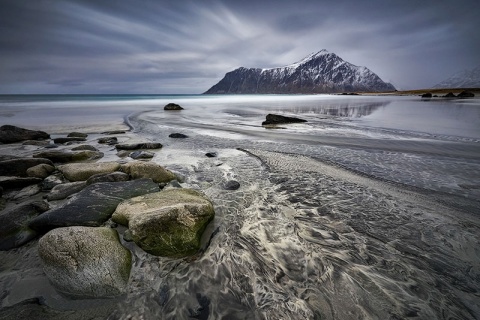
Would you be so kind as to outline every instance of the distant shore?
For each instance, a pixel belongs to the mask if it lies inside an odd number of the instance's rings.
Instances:
[[[475,96],[480,96],[480,88],[443,88],[439,89],[431,88],[429,89],[421,89],[405,90],[401,90],[386,92],[362,92],[358,94],[363,95],[396,95],[400,96],[407,95],[421,95],[426,93],[430,93],[433,95],[439,95],[437,96],[445,95],[451,92],[457,95],[463,91],[467,91],[471,92],[475,94]]]

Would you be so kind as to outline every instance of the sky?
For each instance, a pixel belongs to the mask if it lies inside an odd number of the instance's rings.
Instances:
[[[149,0],[0,0],[0,94],[135,94],[202,93],[218,82],[228,72],[240,67],[270,68],[291,64],[314,52],[325,49],[358,66],[365,66],[399,89],[429,88],[461,70],[472,69],[480,64],[480,0],[337,0],[329,1],[237,0],[173,1]]]

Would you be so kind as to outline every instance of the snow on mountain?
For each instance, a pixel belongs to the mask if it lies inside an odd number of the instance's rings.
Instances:
[[[455,74],[449,78],[435,85],[434,88],[480,88],[480,66],[478,66],[471,70],[467,70],[461,71]]]
[[[207,94],[250,94],[263,93],[267,94],[282,93],[330,93],[367,91],[372,92],[395,91],[394,86],[381,80],[378,76],[367,68],[356,66],[325,50],[313,53],[295,63],[283,67],[263,69],[259,68],[246,68],[242,67],[227,73],[222,80],[205,92]]]

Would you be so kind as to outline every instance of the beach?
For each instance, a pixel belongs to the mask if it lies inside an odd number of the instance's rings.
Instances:
[[[157,142],[163,145],[149,161],[162,166],[176,174],[180,187],[201,191],[212,201],[216,216],[204,231],[200,252],[192,258],[166,258],[152,255],[124,239],[125,227],[115,226],[121,242],[132,253],[132,265],[126,293],[112,299],[71,299],[57,292],[45,276],[38,252],[38,238],[18,248],[0,252],[0,318],[84,319],[405,319],[479,319],[480,255],[480,99],[423,100],[417,96],[256,95],[232,96],[187,95],[181,96],[15,96],[0,98],[0,123],[49,132],[53,140],[76,130],[88,134],[85,141],[59,145],[58,150],[69,150],[80,144],[92,145],[104,155],[91,162],[133,162],[129,156],[120,156],[115,146],[97,143],[101,137],[117,137],[118,143]],[[0,145],[0,155],[28,157],[46,147],[19,143]],[[279,114],[301,118],[308,122],[265,127],[261,125],[267,114]],[[185,110],[166,112],[162,107],[169,102],[179,103]],[[225,187],[228,181],[236,181],[240,188],[232,190]],[[48,192],[40,192],[30,197],[41,200]],[[185,134],[186,138],[170,138],[173,133]],[[116,134],[101,133],[114,130],[126,131]],[[6,206],[13,206],[15,201],[8,200]],[[63,203],[51,201],[53,207]]]

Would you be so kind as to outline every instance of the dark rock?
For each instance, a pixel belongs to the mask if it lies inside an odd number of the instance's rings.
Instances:
[[[22,145],[29,145],[45,147],[49,145],[50,143],[50,141],[44,140],[28,140],[24,142],[23,141]]]
[[[80,151],[85,150],[94,151],[98,151],[98,149],[90,145],[81,145],[74,147],[70,150],[75,151]]]
[[[83,150],[79,151],[57,150],[51,151],[43,151],[33,154],[33,158],[45,158],[57,163],[62,163],[78,161],[99,159],[99,158],[103,157],[103,153],[97,151]]]
[[[59,146],[56,144],[49,144],[44,147],[48,149],[58,148]]]
[[[215,152],[209,152],[204,155],[210,158],[217,157],[217,153]]]
[[[462,98],[466,98],[475,97],[475,94],[471,92],[467,91],[461,91],[463,92],[459,93],[457,97]]]
[[[268,114],[266,117],[266,121],[262,122],[262,125],[272,125],[279,124],[298,123],[303,123],[308,121],[302,119],[298,119],[300,118],[281,116],[283,115]]]
[[[173,133],[168,136],[171,138],[188,138],[188,136],[184,134],[178,133]]]
[[[126,181],[130,180],[130,176],[128,174],[121,172],[115,172],[111,173],[97,174],[92,176],[86,181],[87,185],[94,184],[92,183],[107,182],[117,182]]]
[[[64,174],[58,173],[54,174],[53,174],[44,179],[41,185],[43,191],[48,191],[54,188],[55,186],[68,182],[63,175]]]
[[[49,139],[50,135],[45,132],[26,129],[10,125],[4,125],[0,127],[0,143],[13,143],[28,140],[38,140]]]
[[[161,143],[147,142],[143,143],[139,143],[123,144],[118,144],[115,146],[117,150],[129,150],[148,149],[159,149],[163,147]]]
[[[86,141],[86,139],[85,138],[77,137],[59,137],[61,138],[57,138],[53,139],[54,143],[57,144],[62,144],[75,141]]]
[[[164,106],[164,110],[175,111],[179,110],[183,110],[183,109],[180,105],[173,103],[168,103],[168,104]]]
[[[98,143],[103,144],[113,145],[118,143],[118,141],[117,137],[103,137],[101,138],[97,139]]]
[[[150,152],[142,151],[138,150],[140,151],[135,151],[130,153],[129,156],[130,157],[133,159],[150,159],[154,157],[155,155],[155,154]]]
[[[0,155],[0,161],[10,160],[17,159],[21,159],[22,157],[10,155]]]
[[[64,199],[73,194],[79,192],[84,189],[87,185],[85,181],[78,181],[80,182],[75,182],[59,184],[53,187],[50,192],[45,198],[49,201],[60,200]]]
[[[432,93],[425,93],[420,96],[423,98],[432,98]]]
[[[240,183],[238,181],[232,180],[228,180],[224,185],[224,189],[229,190],[236,190],[240,188]]]
[[[1,186],[4,190],[11,189],[18,189],[23,188],[30,185],[35,184],[42,182],[42,179],[38,178],[30,177],[25,177],[5,176],[0,176],[0,188]]]
[[[127,132],[123,130],[115,130],[113,131],[106,131],[101,133],[104,134],[111,135],[118,134],[124,134]]]
[[[7,250],[18,247],[26,243],[36,237],[37,233],[28,227],[28,223],[35,217],[49,209],[49,207],[47,203],[43,201],[32,201],[25,203],[23,203],[0,213],[0,250]]]
[[[67,137],[86,138],[88,137],[88,134],[77,132],[72,132],[68,134]]]
[[[27,177],[27,170],[40,164],[45,164],[53,166],[52,161],[44,158],[17,158],[15,159],[0,161],[0,176],[12,176]]]
[[[142,195],[148,193],[157,192],[159,189],[158,185],[149,179],[132,180],[134,181],[107,183],[96,183],[88,186],[84,189],[71,197],[69,201],[62,205],[46,212],[31,221],[29,227],[40,232],[45,232],[54,228],[72,226],[99,226],[110,218],[119,203],[123,200]]]
[[[39,184],[36,184],[25,187],[17,192],[12,192],[7,195],[6,194],[6,198],[16,201],[24,198],[28,198],[34,195],[39,193],[41,190],[41,188]]]

